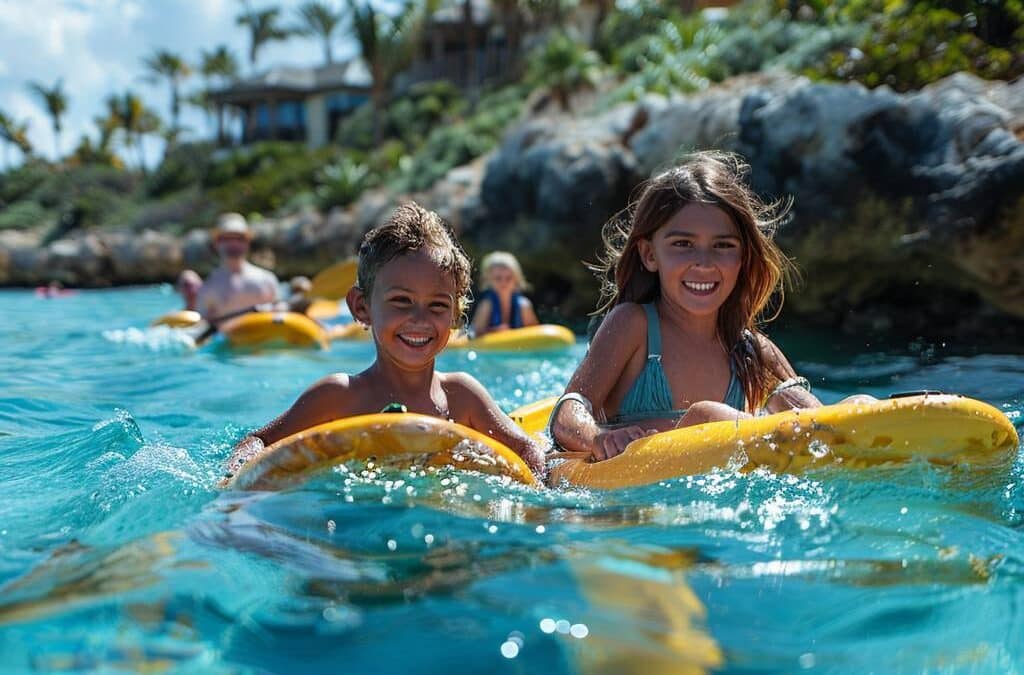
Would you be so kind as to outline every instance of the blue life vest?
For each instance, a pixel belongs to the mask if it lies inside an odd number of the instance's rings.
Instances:
[[[480,301],[487,299],[491,301],[491,312],[488,327],[492,328],[502,324],[502,308],[500,300],[496,292],[491,289],[485,289],[481,294]],[[521,295],[517,292],[513,292],[511,299],[512,305],[508,324],[509,328],[521,328],[523,325],[521,314]]]

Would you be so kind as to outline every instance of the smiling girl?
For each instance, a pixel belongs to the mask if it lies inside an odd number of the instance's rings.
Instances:
[[[470,281],[469,260],[437,214],[412,203],[398,207],[387,222],[367,233],[361,243],[356,284],[346,298],[353,316],[372,330],[377,359],[364,371],[355,375],[339,373],[325,377],[306,390],[288,410],[262,428],[245,437],[235,448],[228,464],[228,476],[270,444],[305,429],[334,419],[380,412],[397,404],[412,412],[445,418],[475,429],[512,448],[540,476],[544,471],[544,451],[502,412],[484,388],[467,373],[443,373],[434,370],[435,359],[448,343],[450,332],[465,310]]]
[[[598,269],[606,275],[599,312],[608,313],[552,416],[551,433],[563,449],[588,452],[598,461],[620,454],[631,441],[656,432],[715,420],[745,418],[758,409],[774,412],[792,407],[821,406],[778,348],[757,329],[757,322],[789,272],[791,264],[772,241],[775,227],[784,218],[788,205],[762,203],[742,180],[749,169],[735,156],[704,151],[647,182],[624,222],[614,219],[605,229],[606,252]]]

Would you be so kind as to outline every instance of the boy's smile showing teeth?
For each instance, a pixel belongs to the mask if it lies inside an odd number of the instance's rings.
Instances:
[[[401,341],[409,345],[409,346],[417,348],[425,346],[431,342],[433,338],[431,336],[412,334],[399,334],[398,337]]]

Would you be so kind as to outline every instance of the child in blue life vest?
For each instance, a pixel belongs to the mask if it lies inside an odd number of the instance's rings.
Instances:
[[[477,304],[471,326],[475,335],[480,336],[486,333],[535,325],[539,323],[530,300],[521,293],[528,287],[517,259],[510,253],[502,251],[495,251],[484,257],[481,263],[481,273],[484,289]]]

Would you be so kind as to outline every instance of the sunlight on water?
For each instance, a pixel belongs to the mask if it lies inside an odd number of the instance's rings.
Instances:
[[[359,371],[372,361],[372,344],[336,342],[328,352],[235,353],[223,348],[194,350],[178,332],[146,327],[152,318],[173,308],[173,296],[153,288],[79,294],[43,303],[28,293],[0,293],[0,382],[0,651],[6,672],[143,670],[194,672],[446,671],[545,672],[1016,672],[1024,658],[1023,462],[1003,471],[975,472],[916,463],[853,471],[832,466],[793,476],[731,467],[619,491],[529,488],[504,478],[442,468],[385,466],[371,461],[341,464],[292,489],[273,493],[219,492],[215,487],[230,447],[249,429],[279,414],[308,385],[330,371]],[[874,393],[927,388],[958,391],[993,402],[1020,427],[1024,401],[1024,357],[994,354],[968,355],[897,348],[892,352],[838,353],[806,363],[793,348],[788,353],[828,402],[858,391]],[[444,354],[438,367],[472,371],[506,409],[560,392],[584,350],[579,344],[571,353],[551,355]]]

